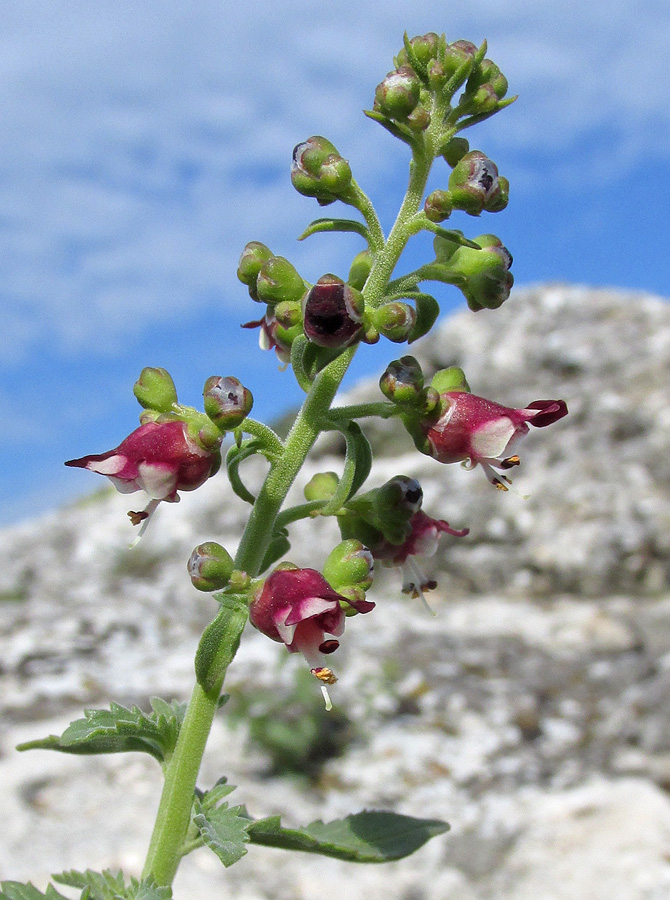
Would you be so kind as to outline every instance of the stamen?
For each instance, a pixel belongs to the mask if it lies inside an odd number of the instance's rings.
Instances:
[[[325,684],[329,684],[331,685],[337,682],[337,678],[332,671],[332,670],[327,667],[315,667],[310,670],[311,674]]]
[[[128,549],[133,549],[139,542],[146,530],[153,514],[161,501],[158,499],[152,499],[144,510],[139,512],[129,511],[128,514],[133,525],[137,525],[141,522],[141,526],[137,534],[133,540],[129,545]]]
[[[505,469],[514,467],[520,465],[520,458],[518,455],[514,455],[507,458],[501,461],[498,468]]]
[[[411,591],[411,595],[413,599],[420,599],[426,609],[432,616],[436,616],[436,614],[427,601],[423,592],[423,588],[430,589],[437,587],[437,583],[433,581],[427,581],[421,572],[413,559],[410,556],[405,563],[413,572],[416,578],[416,582],[411,583],[407,586]]]
[[[322,684],[321,687],[321,691],[324,698],[326,711],[330,711],[334,708],[326,686]]]

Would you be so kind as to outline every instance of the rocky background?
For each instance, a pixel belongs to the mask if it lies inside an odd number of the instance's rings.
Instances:
[[[426,511],[472,531],[464,540],[445,536],[432,566],[440,586],[430,597],[436,617],[399,593],[400,575],[391,569],[378,580],[375,613],[351,620],[337,662],[334,714],[324,715],[318,690],[302,677],[301,661],[250,630],[228,679],[230,715],[218,719],[200,780],[204,788],[226,773],[253,816],[281,813],[287,825],[337,817],[366,806],[449,820],[453,829],[404,861],[383,866],[360,866],[257,847],[227,872],[208,849],[186,858],[174,888],[177,898],[234,896],[240,900],[300,900],[348,897],[352,900],[601,900],[668,900],[670,891],[670,306],[657,298],[556,285],[518,293],[499,311],[457,314],[414,351],[427,369],[463,365],[474,392],[519,407],[534,399],[561,397],[568,401],[569,417],[524,439],[514,495],[494,491],[481,472],[445,466],[410,451],[408,441],[386,422],[369,431],[382,456],[374,476],[378,484],[395,474],[416,475],[424,486]],[[0,829],[0,879],[31,880],[43,888],[51,871],[121,866],[130,875],[140,871],[161,786],[158,765],[138,755],[92,758],[13,750],[17,742],[59,732],[87,706],[108,706],[110,699],[147,708],[150,695],[187,699],[198,635],[215,610],[211,598],[192,589],[184,566],[194,544],[216,538],[232,551],[248,510],[219,477],[175,506],[161,508],[139,547],[129,553],[128,498],[104,491],[86,501],[0,533],[0,785],[4,823]],[[296,527],[292,561],[318,566],[337,538],[330,521]],[[341,466],[338,444],[323,441],[308,474]],[[361,385],[355,399],[377,395],[376,385]],[[252,462],[246,473],[251,483],[263,474]]]

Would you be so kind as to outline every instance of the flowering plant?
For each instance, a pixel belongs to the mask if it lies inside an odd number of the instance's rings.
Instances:
[[[418,597],[437,584],[421,573],[414,557],[435,554],[440,537],[465,539],[468,532],[422,510],[422,488],[415,479],[400,474],[380,486],[362,490],[371,472],[372,449],[358,420],[373,417],[394,418],[409,431],[419,451],[440,462],[482,467],[494,486],[506,490],[511,480],[504,473],[519,463],[515,444],[530,428],[550,426],[568,412],[562,400],[539,400],[515,410],[471,393],[463,371],[454,367],[435,373],[427,384],[418,361],[408,354],[390,362],[379,381],[383,399],[365,404],[332,406],[342,380],[356,351],[383,338],[393,343],[413,343],[431,330],[440,311],[437,299],[422,288],[426,281],[459,287],[473,312],[500,307],[512,288],[511,254],[493,234],[470,238],[441,224],[459,211],[474,217],[506,208],[510,186],[491,159],[470,147],[462,132],[507,107],[507,81],[482,47],[430,33],[405,40],[391,71],[377,86],[368,116],[409,147],[412,157],[407,192],[391,231],[385,235],[372,203],[355,180],[349,163],[328,139],[315,135],[295,146],[290,177],[295,190],[325,207],[339,201],[358,213],[357,218],[317,218],[301,237],[332,231],[355,232],[366,245],[353,259],[347,280],[327,272],[310,285],[290,262],[255,240],[242,249],[237,275],[261,313],[242,327],[259,327],[260,347],[273,350],[307,395],[286,439],[251,416],[252,394],[233,376],[211,376],[204,385],[202,412],[179,403],[172,379],[164,369],[144,368],[133,390],[142,408],[139,427],[112,450],[66,462],[107,476],[122,493],[144,491],[150,499],[145,509],[128,513],[141,534],[161,501],[176,502],[181,491],[203,488],[219,467],[224,437],[230,436],[224,467],[234,491],[252,509],[234,557],[213,539],[195,547],[187,566],[194,587],[212,593],[213,618],[201,637],[195,660],[195,686],[187,708],[154,697],[151,714],[112,705],[110,710],[90,710],[61,734],[22,745],[73,753],[144,751],[154,756],[163,768],[164,786],[141,880],[92,871],[64,873],[53,878],[95,900],[113,897],[166,900],[182,856],[203,846],[212,850],[226,867],[234,863],[255,843],[358,861],[382,861],[404,857],[449,827],[444,822],[373,811],[294,829],[283,827],[277,818],[254,819],[243,806],[229,806],[225,799],[232,789],[223,778],[206,792],[195,787],[213,716],[221,705],[224,677],[236,654],[246,623],[305,659],[330,708],[329,686],[337,681],[329,660],[339,647],[347,617],[362,614],[367,622],[384,613],[368,596],[377,560],[402,568],[404,591]],[[289,552],[291,523],[316,516],[335,518],[342,537],[317,570],[279,561]],[[305,502],[286,508],[286,498],[320,432],[340,431],[347,446],[342,473],[322,472],[304,486]],[[423,230],[434,235],[434,256],[413,271],[392,277],[408,241]],[[240,464],[255,453],[266,457],[270,470],[255,498],[241,479]],[[0,900],[38,900],[45,896],[31,885],[4,882]],[[449,169],[442,188],[425,193],[433,162]],[[46,896],[56,900],[63,896],[50,884]]]

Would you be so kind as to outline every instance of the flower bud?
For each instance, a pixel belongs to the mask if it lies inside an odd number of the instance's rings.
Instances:
[[[430,124],[431,118],[430,114],[426,108],[420,104],[409,114],[406,120],[406,124],[414,131],[424,131]]]
[[[440,394],[452,391],[461,391],[470,392],[470,388],[462,368],[453,366],[436,372],[431,381],[431,386]]]
[[[256,290],[258,299],[268,304],[273,304],[285,301],[300,301],[307,288],[303,280],[293,265],[286,258],[279,256],[272,256],[263,263],[259,271],[256,282]]]
[[[336,490],[340,480],[335,472],[325,472],[323,473],[316,473],[304,487],[304,495],[307,501],[326,501],[332,498]]]
[[[253,398],[251,393],[237,378],[230,376],[225,377],[211,376],[205,383],[203,395],[204,399],[204,408],[207,415],[220,431],[231,430],[239,426],[250,412],[253,405]]]
[[[500,183],[497,166],[480,151],[475,150],[465,154],[453,170],[449,179],[449,187],[454,208],[461,209],[471,215],[478,216],[484,210],[497,211],[503,208],[507,202],[508,182]]]
[[[460,286],[468,302],[469,307],[475,311],[485,308],[493,309],[499,307],[508,298],[514,282],[512,274],[509,270],[513,260],[508,250],[495,235],[481,235],[474,240],[482,249],[478,251],[468,247],[459,247],[449,263],[452,269],[465,277],[465,283]]]
[[[369,250],[363,250],[354,257],[350,269],[347,281],[350,286],[359,291],[363,289],[373,265],[373,257]]]
[[[352,174],[348,161],[341,157],[332,143],[321,136],[313,136],[294,148],[291,175],[292,184],[298,192],[306,196],[315,197],[321,205],[326,205],[346,195],[352,180]]]
[[[453,169],[469,150],[469,142],[466,138],[460,137],[453,137],[445,147],[443,153],[443,157]]]
[[[484,59],[479,65],[471,74],[467,83],[466,90],[474,92],[481,87],[488,84],[498,99],[502,99],[508,91],[508,82],[506,78],[502,73],[497,65],[491,59]]]
[[[392,301],[373,311],[371,318],[376,330],[393,342],[400,343],[408,340],[416,322],[416,312],[409,304],[399,301]]]
[[[373,581],[374,565],[372,554],[359,540],[349,539],[343,541],[335,547],[328,557],[323,568],[323,575],[329,583],[338,593],[342,593],[345,588],[357,588],[365,592],[371,587]]]
[[[259,300],[256,290],[256,280],[263,264],[267,260],[272,257],[272,253],[266,245],[256,241],[251,241],[245,246],[240,257],[237,272],[237,276],[240,281],[248,286],[250,295],[255,300]]]
[[[172,406],[178,402],[177,392],[173,381],[169,373],[163,368],[144,367],[138,380],[133,387],[133,393],[142,407],[149,410],[165,413],[172,410]]]
[[[407,513],[409,516],[413,515],[421,508],[423,496],[422,488],[417,480],[408,476],[399,475],[392,478],[378,489],[375,499],[375,508],[379,514],[390,511]]]
[[[213,542],[207,542],[195,547],[187,563],[188,572],[194,587],[201,591],[209,592],[221,589],[228,584],[234,567],[233,559],[227,551],[220,544]]]
[[[424,377],[419,362],[412,356],[405,356],[397,360],[392,361],[387,367],[380,379],[379,385],[382,392],[388,399],[397,404],[405,406],[418,406],[421,401],[424,383]]]
[[[410,44],[418,61],[421,65],[426,66],[437,57],[439,44],[439,36],[433,32],[429,32],[424,35],[416,36],[410,40]],[[396,62],[399,67],[409,64],[406,50],[403,47],[396,58]]]
[[[463,64],[469,62],[473,63],[477,52],[477,47],[471,42],[464,40],[458,40],[447,46],[444,59],[442,63],[447,77],[451,78]]]
[[[360,292],[351,287],[335,276],[328,274],[321,277],[306,295],[303,301],[303,316],[304,332],[308,339],[319,346],[329,348],[344,348],[358,339],[362,331],[364,307],[364,301]]]
[[[402,120],[406,119],[418,104],[420,96],[420,80],[409,65],[405,65],[392,72],[388,73],[383,81],[376,88],[374,105],[375,109],[392,118]]]
[[[450,192],[441,190],[435,190],[428,195],[424,204],[424,211],[428,219],[433,222],[438,223],[443,221],[449,217],[453,209],[453,205]]]

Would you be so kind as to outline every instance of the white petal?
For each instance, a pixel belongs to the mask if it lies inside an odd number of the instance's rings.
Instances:
[[[506,416],[501,416],[478,428],[471,437],[470,442],[473,456],[489,459],[495,459],[502,456],[515,433],[516,428],[511,419]]]
[[[86,468],[90,471],[109,476],[115,475],[123,469],[127,463],[127,459],[124,455],[117,454],[102,460],[88,462]]]
[[[172,467],[147,463],[139,463],[137,483],[152,499],[165,499],[169,497],[174,493],[176,486],[176,473]]]

